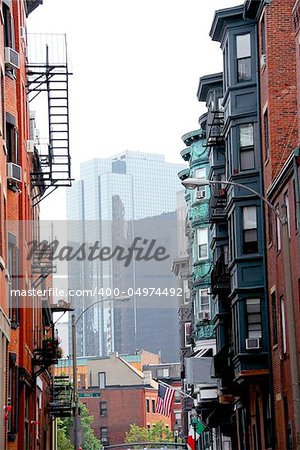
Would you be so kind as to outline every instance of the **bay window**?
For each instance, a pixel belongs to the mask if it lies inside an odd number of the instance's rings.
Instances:
[[[254,141],[253,124],[244,124],[239,126],[239,134],[240,156],[240,168],[242,171],[245,170],[254,169],[255,167],[254,145]]]
[[[251,44],[250,33],[246,34],[236,36],[236,46],[237,68],[237,80],[238,82],[251,80]]]
[[[257,223],[257,215],[256,206],[248,206],[243,208],[243,254],[258,253],[258,246]]]
[[[197,256],[198,260],[208,259],[208,229],[207,227],[205,228],[201,228],[197,229]]]

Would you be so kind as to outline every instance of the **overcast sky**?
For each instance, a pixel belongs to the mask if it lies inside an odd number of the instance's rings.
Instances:
[[[208,35],[215,10],[243,3],[236,0],[88,0],[44,0],[44,4],[32,13],[28,21],[28,32],[67,33],[69,58],[73,75],[70,82],[70,113],[72,167],[73,177],[78,178],[80,162],[96,157],[106,157],[127,149],[149,152],[163,153],[168,161],[181,162],[179,153],[184,147],[181,138],[182,134],[198,128],[198,119],[205,107],[197,101],[196,94],[200,76],[222,70],[222,56],[218,43],[213,43]],[[62,188],[41,203],[43,218],[65,218],[64,206],[65,193]]]

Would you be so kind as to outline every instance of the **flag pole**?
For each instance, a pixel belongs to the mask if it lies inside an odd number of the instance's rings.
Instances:
[[[180,389],[174,387],[160,380],[157,380],[158,384],[160,384],[165,387],[169,388],[180,393],[183,397],[192,399],[195,407],[195,398],[194,398],[190,395],[185,393],[185,392]],[[212,430],[209,426],[200,419],[198,415],[198,419],[200,423],[205,426],[208,430]]]

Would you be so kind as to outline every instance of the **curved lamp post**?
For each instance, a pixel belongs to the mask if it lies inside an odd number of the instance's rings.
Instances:
[[[282,237],[282,244],[284,279],[287,312],[290,359],[290,366],[292,386],[296,440],[296,449],[300,450],[300,381],[299,360],[297,348],[297,338],[295,318],[293,283],[291,264],[290,246],[289,237],[289,227],[287,213],[287,207],[284,203],[281,207],[282,211],[282,216],[278,211],[275,206],[259,193],[250,187],[237,182],[225,180],[213,180],[193,178],[188,178],[181,182],[186,189],[194,189],[199,186],[213,185],[218,184],[237,186],[250,192],[263,201],[272,211],[281,223]]]
[[[80,422],[79,405],[78,396],[77,373],[77,368],[76,331],[76,326],[78,322],[86,311],[97,304],[102,303],[106,301],[127,302],[132,298],[124,295],[123,297],[119,296],[121,297],[102,298],[93,303],[83,310],[76,319],[75,314],[72,314],[72,348],[73,370],[73,378],[74,400],[74,450],[78,450],[80,446],[80,440],[79,436],[80,428]]]

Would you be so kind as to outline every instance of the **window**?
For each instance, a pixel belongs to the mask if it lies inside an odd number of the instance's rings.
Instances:
[[[268,221],[268,241],[270,245],[273,241],[273,216],[274,214],[272,209],[268,206],[267,205]]]
[[[280,298],[280,302],[281,320],[281,335],[282,349],[282,353],[285,354],[287,350],[286,328],[285,313],[285,311],[284,298],[282,295]]]
[[[187,322],[184,324],[185,330],[185,341],[184,343],[185,347],[190,347],[191,345],[191,322]]]
[[[258,253],[257,227],[257,217],[256,206],[248,206],[243,208],[243,253],[245,254]]]
[[[153,398],[151,404],[152,402],[152,413],[155,413],[156,409],[155,406],[155,401]]]
[[[175,421],[179,427],[180,429],[181,427],[181,411],[174,411],[175,419]]]
[[[262,336],[261,310],[260,299],[247,299],[246,301],[247,313],[247,322],[248,334],[248,338],[261,338]]]
[[[159,368],[161,369],[157,369],[157,378],[168,378],[170,376],[169,372],[169,368]]]
[[[149,413],[150,411],[150,400],[148,399],[146,399],[146,412]]]
[[[277,250],[280,251],[281,249],[281,222],[279,218],[279,217],[276,216],[276,238]],[[276,209],[279,213],[279,209],[277,204]]]
[[[184,304],[185,303],[189,303],[190,299],[190,292],[188,282],[188,280],[183,280],[183,285],[182,283],[183,289]]]
[[[273,345],[277,345],[278,343],[278,337],[277,318],[276,299],[276,293],[274,290],[271,294],[271,303],[272,323],[272,329]]]
[[[209,312],[210,310],[210,299],[208,293],[208,289],[198,290],[199,308],[199,312]]]
[[[101,401],[100,404],[100,416],[107,416],[107,402]]]
[[[270,148],[269,150],[270,145],[269,140],[269,126],[268,113],[268,109],[266,109],[263,119],[264,123],[264,140],[265,154],[265,158],[267,159],[269,158]]]
[[[8,269],[10,278],[9,293],[9,316],[11,320],[11,326],[14,328],[18,326],[19,320],[19,297],[16,293],[19,288],[19,251],[16,244],[16,236],[8,232]]]
[[[197,199],[201,199],[206,197],[206,186],[198,186],[196,189],[196,197]],[[206,170],[205,168],[202,168],[195,170],[195,176],[196,178],[205,180],[206,178]]]
[[[104,372],[99,372],[98,375],[98,385],[100,389],[104,389],[106,386],[106,373]]]
[[[4,22],[3,33],[4,31],[4,47],[10,47],[14,49],[15,48],[14,35],[14,25],[13,18],[11,14],[10,8],[3,2],[2,7]]]
[[[174,398],[174,402],[176,403],[180,403],[181,401],[181,396],[179,390],[175,390]],[[175,414],[175,419],[176,417],[176,412]]]
[[[108,431],[107,427],[101,427],[100,430],[100,438],[103,444],[108,445]]]
[[[287,191],[284,195],[284,204],[286,207],[286,215],[288,227],[288,235],[290,239],[290,215],[289,200],[288,193]]]
[[[6,113],[6,127],[5,134],[7,153],[7,162],[12,162],[17,164],[18,162],[18,133],[16,128],[15,127],[16,122],[15,117],[8,113]]]
[[[9,413],[8,422],[8,431],[9,435],[16,435],[18,428],[18,393],[19,389],[18,380],[18,368],[16,365],[16,353],[9,353],[9,369],[8,392],[8,405],[13,406]]]
[[[234,240],[235,233],[235,218],[233,213],[229,218],[228,220],[229,222],[229,228],[228,226],[229,232],[229,239],[230,237],[229,244],[229,257],[231,262],[235,257],[235,238]]]
[[[266,38],[265,21],[265,16],[263,16],[261,22],[261,54],[266,55]]]
[[[198,229],[197,230],[197,254],[198,260],[208,259],[208,228],[200,228]]]
[[[254,145],[253,124],[245,124],[239,126],[239,132],[240,154],[240,170],[247,170],[254,169],[255,167]]]
[[[251,80],[251,45],[250,34],[245,34],[241,35],[236,35],[236,43],[237,65],[237,78],[238,82]]]
[[[293,194],[294,204],[295,220],[295,230],[299,229],[298,228],[298,212],[297,214],[298,209],[297,204],[296,191],[295,178],[293,181]]]

